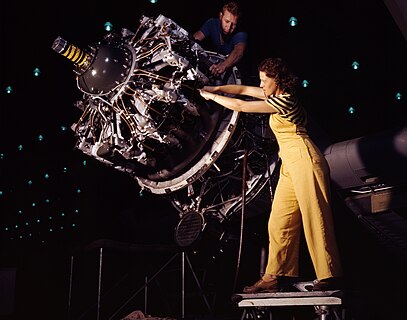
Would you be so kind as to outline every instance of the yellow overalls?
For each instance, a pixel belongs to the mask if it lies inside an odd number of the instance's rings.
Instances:
[[[270,115],[270,126],[276,137],[279,147],[279,154],[282,161],[279,180],[275,192],[268,225],[269,241],[269,252],[268,261],[265,273],[270,275],[294,277],[299,277],[299,252],[301,228],[303,227],[307,245],[317,278],[322,279],[342,276],[341,264],[334,232],[333,219],[330,204],[330,184],[329,167],[325,158],[309,137],[305,128],[296,125],[276,113]]]

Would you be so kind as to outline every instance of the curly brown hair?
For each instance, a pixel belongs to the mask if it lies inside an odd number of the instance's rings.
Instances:
[[[281,58],[266,58],[259,64],[258,71],[264,72],[268,77],[275,79],[277,85],[285,92],[290,93],[294,93],[299,84],[299,77],[289,70],[287,66]]]

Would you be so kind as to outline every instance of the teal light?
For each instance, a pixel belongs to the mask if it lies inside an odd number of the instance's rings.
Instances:
[[[295,17],[291,17],[289,20],[289,25],[292,27],[294,27],[298,25],[298,19]]]
[[[31,205],[32,207],[36,207],[36,203],[34,201]]]
[[[39,68],[34,68],[33,73],[35,77],[36,77],[40,76],[41,72]]]
[[[159,1],[157,0],[150,0],[148,1],[152,4],[155,4]]]
[[[77,194],[80,194],[81,193],[81,189],[79,187],[76,191]]]
[[[4,153],[0,153],[0,160],[4,160],[5,158],[5,154]]]
[[[359,69],[360,68],[360,64],[356,61],[355,60],[352,64],[352,68],[355,70]]]
[[[18,147],[18,150],[21,151],[23,150],[23,145],[20,144]]]
[[[47,179],[49,178],[49,174],[47,173],[45,173],[44,178]]]
[[[39,140],[37,141],[43,141],[44,139],[43,135],[40,134],[37,139]]]
[[[66,126],[62,126],[60,127],[61,131],[67,131],[67,127]]]
[[[106,31],[110,32],[113,28],[113,26],[111,22],[107,21],[104,25],[104,27],[105,31]]]
[[[0,191],[0,196],[3,196],[4,195],[3,191]]]
[[[7,86],[5,89],[5,90],[7,94],[11,94],[12,92],[13,91],[11,86]]]
[[[68,172],[68,168],[66,167],[64,167],[63,170],[64,173],[67,173]]]
[[[399,92],[397,92],[395,96],[395,99],[398,100],[402,100],[402,98],[403,98],[401,93]]]
[[[351,107],[348,108],[348,113],[351,114],[355,114],[356,110],[355,108],[351,106]]]
[[[303,80],[302,83],[302,87],[307,88],[309,86],[309,82],[307,80]]]
[[[87,165],[87,161],[85,160],[83,160],[82,164],[84,165],[82,166],[86,166]]]
[[[28,182],[28,185],[32,185],[33,183],[32,179],[31,181],[30,179]]]

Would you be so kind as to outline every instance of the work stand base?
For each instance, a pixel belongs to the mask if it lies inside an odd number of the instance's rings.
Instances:
[[[313,308],[313,316],[308,319],[333,320],[346,320],[343,301],[344,297],[344,292],[339,289],[334,291],[319,291],[317,292],[309,291],[265,293],[251,294],[236,294],[232,296],[232,301],[236,303],[238,307],[244,309],[240,320],[279,320],[273,316],[283,309],[288,309],[297,310],[300,308]],[[297,319],[295,316],[291,319]]]

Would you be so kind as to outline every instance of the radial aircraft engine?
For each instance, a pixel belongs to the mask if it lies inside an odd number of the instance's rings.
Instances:
[[[195,242],[209,221],[219,224],[235,219],[247,204],[246,217],[255,216],[258,210],[269,210],[274,185],[278,178],[279,157],[277,143],[269,128],[267,115],[244,115],[221,107],[210,101],[205,101],[197,90],[205,85],[226,84],[242,84],[241,76],[237,66],[217,78],[208,71],[211,65],[227,58],[220,54],[205,50],[193,40],[189,33],[169,18],[159,14],[157,18],[141,16],[136,32],[123,28],[119,34],[112,32],[105,35],[102,41],[82,49],[60,37],[55,38],[52,48],[73,63],[78,88],[83,94],[83,98],[74,104],[83,111],[79,119],[71,127],[77,139],[75,148],[108,166],[126,173],[139,184],[141,190],[166,197],[178,211],[180,220],[175,232],[177,244],[187,246]],[[253,204],[257,201],[265,202],[259,208]]]

